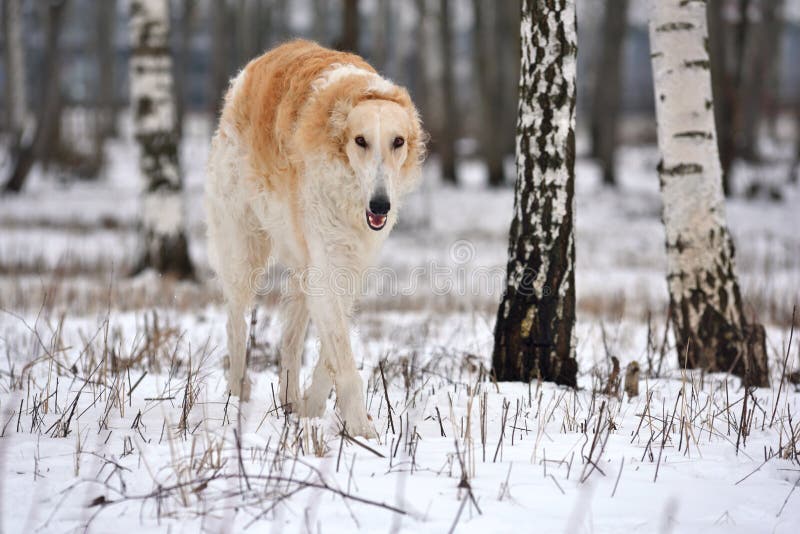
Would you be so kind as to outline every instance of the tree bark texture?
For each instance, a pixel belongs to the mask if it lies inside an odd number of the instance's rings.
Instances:
[[[575,359],[574,194],[576,67],[577,51],[575,0],[523,0],[521,11],[521,73],[517,131],[517,176],[514,205],[514,216],[510,230],[507,287],[498,311],[493,358],[493,370],[497,379],[503,381],[528,381],[536,378],[576,387],[577,363]]]
[[[133,273],[149,268],[183,277],[193,276],[193,269],[188,252],[182,192],[182,181],[180,173],[171,59],[169,47],[169,17],[168,0],[132,0],[130,4],[130,27],[132,39],[132,53],[130,61],[130,86],[135,136],[140,148],[140,168],[143,178],[143,201],[141,227],[141,253]]]
[[[746,322],[734,267],[734,247],[726,225],[721,165],[717,148],[707,42],[706,12],[704,3],[679,0],[660,0],[653,3],[650,25],[651,53],[655,86],[658,138],[662,159],[659,166],[668,263],[667,279],[670,298],[670,310],[680,364],[692,368],[701,367],[711,371],[732,372],[743,377],[749,386],[766,386],[769,382],[763,326]]]

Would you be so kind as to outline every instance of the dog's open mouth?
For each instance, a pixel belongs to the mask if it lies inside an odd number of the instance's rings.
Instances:
[[[379,215],[367,210],[366,215],[368,225],[371,229],[375,231],[379,231],[385,226],[387,219],[387,215]]]

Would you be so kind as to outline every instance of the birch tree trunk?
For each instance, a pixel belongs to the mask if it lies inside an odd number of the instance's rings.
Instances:
[[[659,145],[662,159],[659,165],[668,262],[667,279],[670,297],[670,310],[680,364],[690,368],[701,367],[711,371],[732,372],[743,377],[748,386],[765,386],[769,383],[764,330],[762,326],[748,323],[744,317],[740,293],[734,270],[734,247],[726,226],[721,166],[716,141],[709,63],[705,3],[679,0],[657,0],[653,5],[650,26],[651,53],[654,76]]]
[[[602,172],[602,180],[605,185],[616,186],[615,159],[618,135],[618,121],[622,84],[622,51],[626,33],[628,0],[611,0],[606,2],[602,34],[602,47],[597,78],[595,82],[591,114],[591,139],[593,156],[600,161]]]
[[[521,12],[521,73],[517,131],[517,179],[515,191],[514,216],[510,230],[507,287],[498,311],[492,367],[498,381],[528,381],[536,378],[576,387],[577,363],[575,359],[574,198],[576,63],[577,55],[576,16],[574,0],[523,0]]]
[[[22,19],[21,0],[6,0],[3,5],[4,9],[3,18],[3,27],[5,35],[5,64],[6,68],[5,85],[8,129],[11,134],[11,149],[14,156],[18,150],[28,117],[27,95],[25,85],[27,73],[26,72],[24,44],[22,38]]]
[[[130,86],[135,136],[140,147],[140,169],[144,179],[141,230],[142,248],[134,274],[148,268],[182,277],[192,277],[193,269],[188,252],[182,192],[182,182],[178,158],[178,146],[171,60],[169,48],[169,15],[168,0],[132,0],[130,4],[132,47],[130,63]]]

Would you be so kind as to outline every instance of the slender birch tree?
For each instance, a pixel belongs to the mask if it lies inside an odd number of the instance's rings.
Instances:
[[[734,248],[726,223],[721,166],[716,140],[707,38],[706,9],[705,2],[678,0],[658,0],[653,3],[650,25],[650,37],[661,162],[659,168],[668,261],[667,279],[670,298],[670,310],[680,363],[690,368],[700,367],[713,371],[729,371],[743,377],[748,386],[768,386],[769,380],[763,326],[746,321],[734,267]]]
[[[177,129],[173,85],[173,75],[169,45],[169,0],[132,0],[130,4],[130,28],[132,39],[132,52],[130,60],[130,88],[135,136],[140,148],[140,169],[143,176],[143,198],[141,228],[142,249],[134,273],[149,268],[183,277],[193,276],[193,269],[188,252],[182,191],[182,179],[179,166]]]
[[[576,67],[577,51],[575,0],[523,0],[521,11],[521,74],[517,129],[516,165],[517,169],[513,219],[510,230],[507,285],[497,316],[493,362],[494,375],[501,381],[528,381],[536,378],[572,386],[576,385],[577,364],[574,355],[575,300],[574,195]]]

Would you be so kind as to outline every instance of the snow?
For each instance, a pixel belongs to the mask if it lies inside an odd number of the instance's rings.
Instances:
[[[579,532],[795,532],[800,521],[797,457],[788,457],[800,402],[797,387],[779,381],[788,346],[788,371],[798,370],[798,331],[789,347],[789,321],[800,290],[799,190],[785,187],[783,202],[731,200],[727,207],[746,309],[766,322],[773,385],[746,398],[751,432],[736,445],[745,392],[737,380],[720,374],[681,373],[670,346],[657,379],[647,369],[658,366],[666,300],[664,239],[653,146],[626,146],[620,153],[620,192],[603,189],[596,166],[583,158],[577,164],[576,219],[579,391],[544,384],[492,383],[480,369],[490,367],[493,323],[503,284],[485,283],[503,275],[514,191],[482,189],[484,166],[472,161],[461,167],[471,185],[458,190],[437,183],[435,158],[425,169],[425,188],[410,199],[378,262],[395,275],[399,290],[365,296],[355,319],[351,340],[366,388],[368,408],[381,439],[364,443],[375,452],[341,438],[331,397],[326,417],[314,421],[285,419],[277,404],[276,346],[281,333],[273,293],[260,299],[252,353],[253,401],[241,406],[224,394],[225,319],[213,281],[196,285],[170,282],[150,273],[131,280],[121,276],[135,248],[138,180],[135,152],[126,126],[123,139],[112,146],[106,181],[63,186],[37,173],[24,196],[0,199],[0,446],[0,530],[8,532],[119,532],[277,531],[366,532],[483,532],[556,531]],[[201,194],[209,126],[191,123],[182,149],[192,255],[207,276]],[[624,366],[636,359],[642,368],[639,396],[618,398],[593,393],[604,388],[611,354]],[[313,337],[306,342],[305,381],[319,349]],[[380,370],[382,359],[395,430],[390,428]],[[652,316],[652,343],[648,345],[648,311]],[[462,483],[462,460],[469,490]]]
[[[766,412],[756,411],[753,431],[736,454],[734,425],[740,415],[740,401],[726,414],[726,383],[732,404],[744,395],[737,382],[721,376],[682,375],[667,363],[669,378],[642,380],[642,396],[619,400],[592,395],[592,376],[586,372],[577,393],[548,384],[539,385],[478,383],[472,353],[485,354],[492,338],[488,323],[471,314],[386,314],[366,320],[354,341],[362,358],[364,380],[369,380],[367,401],[382,440],[368,443],[375,453],[354,444],[341,446],[330,400],[326,419],[299,423],[307,438],[294,439],[299,430],[273,412],[272,388],[278,386],[274,369],[256,357],[256,397],[239,412],[235,399],[226,408],[225,383],[215,357],[224,341],[220,312],[208,309],[194,315],[160,315],[162,329],[174,328],[179,337],[171,376],[168,366],[170,347],[164,347],[163,364],[139,380],[145,370],[136,365],[127,373],[105,375],[109,387],[89,386],[62,374],[59,384],[45,358],[34,368],[32,384],[2,395],[4,489],[15,496],[4,499],[0,516],[7,532],[64,531],[90,525],[90,532],[112,532],[124,523],[145,532],[196,532],[198,528],[240,530],[255,520],[254,529],[286,527],[328,531],[383,531],[390,521],[409,531],[439,532],[451,526],[466,495],[458,486],[462,475],[458,454],[466,455],[469,483],[479,508],[467,502],[459,520],[459,531],[517,532],[524,517],[543,530],[615,532],[626,529],[728,532],[794,532],[800,515],[797,505],[780,506],[799,477],[795,462],[774,458],[762,466],[765,450],[776,450],[788,411],[797,412],[800,395],[784,389],[775,426],[767,427],[776,390],[758,390],[755,397]],[[91,364],[77,354],[105,319],[67,319],[63,326],[63,345],[74,347],[63,361],[76,361],[79,376],[90,376]],[[342,498],[327,490],[303,489],[260,518],[278,496],[298,488],[286,479],[325,484],[349,494],[400,508],[408,514],[402,517],[377,506]],[[110,329],[124,359],[142,327],[140,315],[114,314]],[[605,366],[597,327],[579,326],[581,367]],[[37,353],[29,332],[15,319],[3,319],[3,335],[19,373],[19,347]],[[642,326],[622,322],[611,343],[623,358],[641,355]],[[384,353],[396,434],[390,431],[381,387],[375,366]],[[186,433],[180,430],[188,364],[197,375],[190,386],[197,399],[189,414]],[[579,459],[590,454],[602,402],[608,403],[615,430],[609,432],[601,423],[591,465]],[[46,431],[61,417],[67,418],[81,390],[68,437],[50,437]],[[51,394],[49,412],[30,416],[38,400],[31,393],[45,388]],[[313,427],[323,434],[325,456],[317,457],[307,436]],[[404,357],[412,363],[414,378],[407,394],[399,368]],[[481,443],[479,403],[486,394],[486,460]],[[690,434],[680,438],[682,412],[697,414]],[[187,492],[166,491],[160,499],[145,497],[157,489],[186,482]],[[675,411],[674,428],[663,447],[658,432]],[[236,434],[241,436],[244,471],[251,477],[249,491],[240,470]],[[498,449],[504,402],[510,402],[503,444]],[[285,432],[290,436],[284,459],[274,453]],[[278,332],[272,321],[258,336],[275,341]],[[461,438],[471,404],[471,439]],[[413,446],[400,436],[401,419],[405,434],[416,428]],[[101,508],[87,505],[102,496],[109,504]],[[21,399],[24,411],[17,430],[16,410]],[[307,348],[313,358],[317,350],[311,342]],[[89,345],[99,350],[103,343],[97,340]]]

